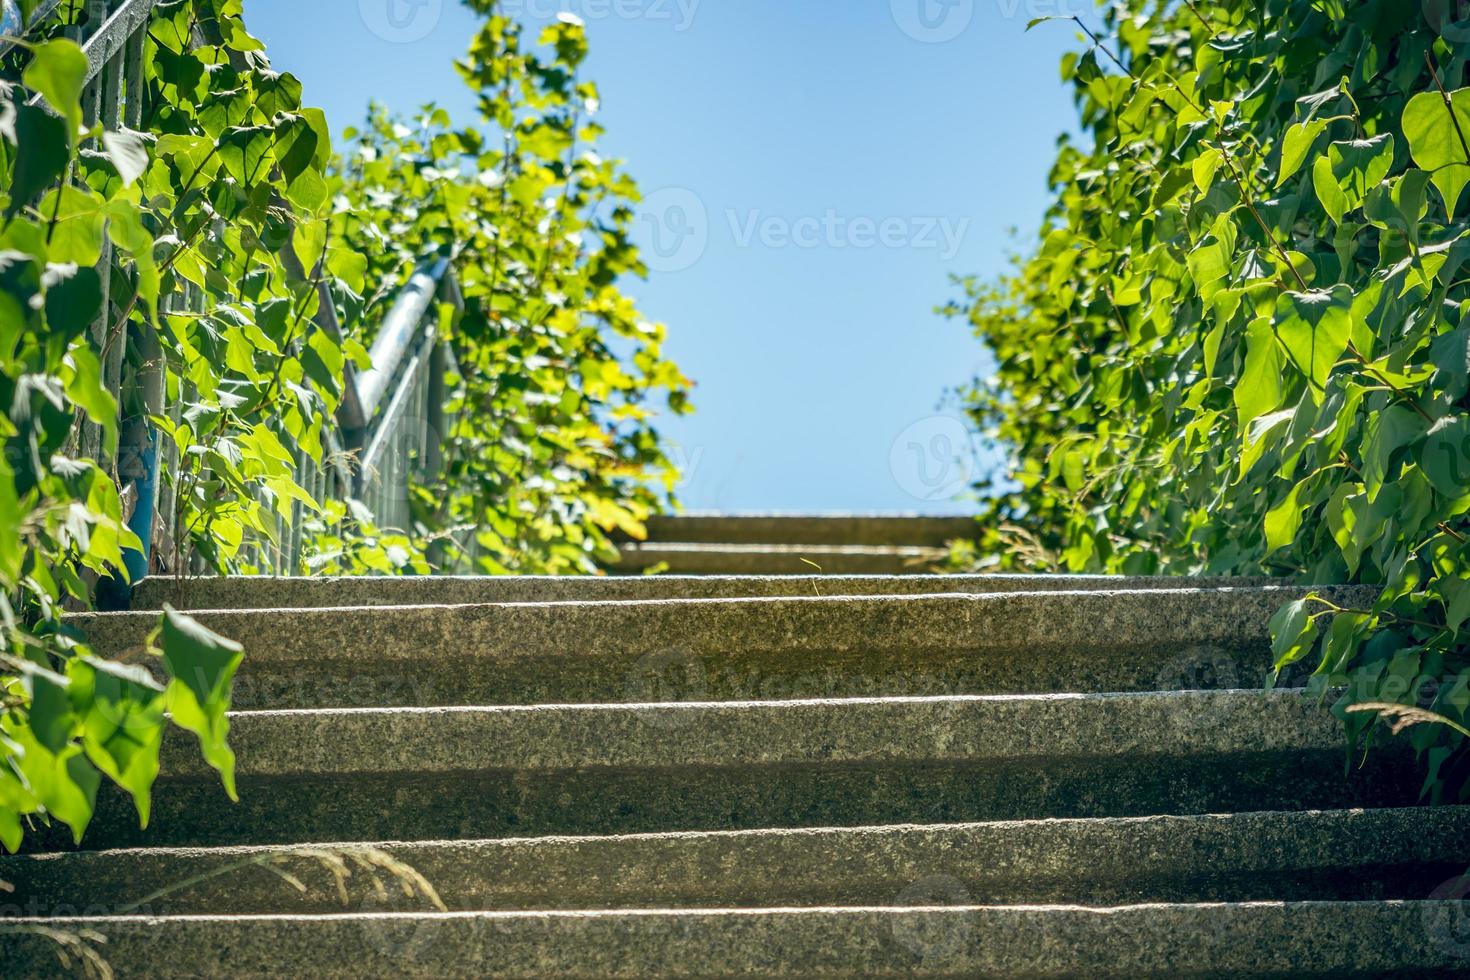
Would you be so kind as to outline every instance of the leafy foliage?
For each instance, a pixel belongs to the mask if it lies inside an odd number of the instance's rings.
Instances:
[[[1220,0],[1211,4],[1127,0],[1104,10],[1100,29],[1074,18],[1087,47],[1063,61],[1089,141],[1062,140],[1051,180],[1056,195],[1036,251],[998,284],[966,283],[966,298],[950,304],[995,351],[999,373],[965,391],[974,419],[1016,455],[1010,478],[990,489],[990,544],[1007,565],[1124,572],[1266,573],[1314,582],[1352,581],[1382,586],[1382,598],[1369,609],[1342,609],[1314,599],[1283,610],[1274,624],[1279,668],[1315,656],[1319,687],[1344,690],[1336,706],[1356,747],[1371,744],[1383,704],[1411,705],[1420,721],[1407,735],[1427,761],[1427,791],[1470,795],[1464,722],[1470,709],[1470,519],[1470,200],[1470,88],[1466,88],[1470,11],[1464,3],[1420,5],[1390,0]]]
[[[642,268],[626,235],[633,184],[589,151],[594,90],[574,78],[586,48],[579,25],[562,22],[544,37],[550,53],[521,52],[517,25],[492,14],[464,65],[504,146],[484,151],[485,136],[430,111],[417,136],[379,117],[349,163],[335,158],[323,113],[302,104],[300,82],[272,69],[241,21],[241,0],[161,0],[147,28],[141,95],[125,102],[122,125],[88,125],[82,101],[88,58],[66,35],[89,5],[65,2],[0,58],[0,441],[0,845],[14,850],[34,821],[60,821],[81,839],[104,776],[130,793],[145,824],[166,723],[188,731],[234,795],[227,711],[241,647],[169,609],[147,647],[114,662],[95,655],[62,614],[91,604],[97,582],[123,576],[124,552],[143,545],[128,528],[138,461],[122,451],[150,430],[163,442],[166,520],[154,531],[155,570],[252,574],[275,568],[290,533],[308,541],[305,571],[427,573],[438,563],[474,561],[479,569],[584,570],[605,548],[609,528],[639,532],[643,516],[661,502],[647,478],[673,479],[642,402],[656,388],[681,410],[688,383],[658,352],[663,328],[645,326],[614,280]],[[315,499],[300,474],[338,465],[332,435],[348,365],[367,366],[364,345],[403,278],[428,251],[452,254],[465,292],[465,316],[445,321],[462,366],[443,482],[420,490],[415,528],[382,528],[359,501]],[[470,555],[463,527],[480,529]],[[329,306],[344,330],[325,328]]]
[[[123,549],[142,547],[124,520],[136,501],[123,496],[119,432],[149,416],[148,379],[162,385],[177,413],[150,418],[172,440],[178,525],[210,563],[228,568],[249,530],[268,542],[278,527],[267,515],[305,497],[282,462],[286,447],[320,454],[320,435],[339,394],[341,380],[308,371],[301,354],[318,293],[277,255],[296,228],[325,206],[323,170],[332,158],[321,113],[301,107],[299,82],[270,70],[240,22],[240,0],[174,0],[157,5],[145,42],[142,94],[124,107],[132,127],[83,126],[87,56],[63,34],[85,5],[66,4],[5,55],[0,96],[0,164],[5,220],[0,236],[0,432],[5,451],[0,463],[0,713],[0,844],[15,850],[32,818],[59,820],[81,840],[104,775],[130,793],[146,825],[166,719],[198,736],[204,755],[234,794],[226,712],[241,648],[170,609],[147,648],[117,662],[97,657],[61,616],[65,608],[88,606],[96,580],[123,574]],[[129,353],[119,400],[106,382],[107,365],[125,346]]]
[[[652,426],[655,395],[674,413],[687,411],[689,382],[661,352],[665,327],[646,322],[616,283],[629,274],[647,273],[629,237],[637,186],[616,164],[596,154],[598,94],[579,74],[588,47],[581,22],[566,16],[544,29],[535,46],[527,44],[520,25],[489,2],[470,4],[488,15],[458,69],[479,96],[483,127],[455,128],[445,110],[429,106],[407,125],[375,109],[336,176],[339,193],[333,236],[343,254],[365,258],[348,285],[387,284],[364,300],[363,323],[379,323],[393,292],[423,258],[449,243],[465,309],[449,334],[460,370],[450,430],[442,434],[446,468],[434,483],[417,488],[414,503],[417,536],[439,542],[438,560],[482,572],[560,573],[589,571],[612,555],[607,534],[616,529],[641,538],[647,514],[663,507],[677,476]]]

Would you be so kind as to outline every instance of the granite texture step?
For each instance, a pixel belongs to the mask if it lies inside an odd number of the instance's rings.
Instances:
[[[889,826],[374,844],[371,848],[413,868],[431,882],[449,909],[460,911],[526,911],[540,909],[690,908],[907,904],[917,883],[943,881],[962,901],[990,904],[1072,903],[1105,906],[1152,902],[1359,899],[1427,899],[1440,885],[1470,869],[1470,806]],[[426,911],[424,899],[404,897],[389,874],[356,870],[343,887],[314,852],[284,846],[123,850],[0,857],[0,876],[15,888],[0,900],[0,917],[227,914],[328,914],[349,911]],[[363,844],[321,844],[315,850],[347,854],[363,851]]]
[[[132,609],[158,610],[166,603],[185,610],[228,610],[410,605],[458,605],[582,601],[647,601],[651,600],[964,594],[1024,592],[1239,588],[1291,584],[1285,581],[1260,578],[981,574],[975,575],[632,576],[496,577],[479,576],[371,577],[233,577],[181,578],[149,577],[134,587]]]
[[[797,699],[802,698],[1259,687],[1270,664],[1268,621],[1282,605],[1315,591],[1343,606],[1372,601],[1372,589],[1268,587],[1243,589],[1008,593],[965,595],[550,603],[200,612],[196,617],[213,630],[245,642],[247,655],[236,682],[236,707],[347,707]],[[81,615],[69,618],[104,654],[117,655],[138,648],[156,625],[156,612]]]
[[[1270,903],[1143,905],[1096,909],[1068,906],[992,907],[945,903],[942,886],[921,905],[912,907],[725,910],[641,910],[504,913],[372,914],[329,916],[115,918],[18,920],[10,926],[94,931],[107,937],[105,952],[120,978],[143,976],[257,977],[282,974],[351,978],[370,976],[455,977],[1119,977],[1274,977],[1465,976],[1465,941],[1456,932],[1464,902]],[[42,936],[0,933],[0,955],[8,977],[50,977],[58,972],[54,944]]]
[[[85,844],[88,848],[487,838],[951,822],[1409,805],[1418,800],[1419,776],[1398,751],[1381,749],[1363,766],[1348,767],[1339,724],[1323,707],[1298,693],[1206,692],[1196,693],[832,700],[791,702],[356,710],[237,713],[231,719],[241,802],[230,804],[187,737],[166,739],[150,831],[140,831],[129,800],[105,786]],[[40,848],[67,849],[59,834]]]
[[[611,569],[618,574],[641,574],[658,571],[679,575],[912,575],[932,572],[944,561],[947,551],[930,547],[903,546],[747,544],[715,544],[651,542],[644,544],[630,544],[620,547],[620,559]]]
[[[817,515],[772,513],[728,514],[691,513],[683,515],[651,517],[647,522],[648,541],[702,544],[750,544],[900,546],[943,548],[951,541],[976,538],[981,525],[972,517],[946,517],[894,514],[839,514]]]

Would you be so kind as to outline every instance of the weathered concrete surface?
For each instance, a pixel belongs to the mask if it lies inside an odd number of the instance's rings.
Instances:
[[[846,575],[910,575],[930,572],[943,562],[947,553],[943,549],[921,547],[848,545],[696,544],[654,542],[641,545],[625,545],[620,548],[620,559],[612,569],[621,574],[641,574],[650,570],[660,570],[679,575]]]
[[[179,609],[223,610],[404,605],[444,605],[584,601],[648,601],[652,600],[965,594],[1056,591],[1125,591],[1168,589],[1207,589],[1291,584],[1284,581],[1239,578],[981,574],[973,575],[626,576],[519,577],[515,576],[335,577],[146,578],[133,590],[134,610],[160,609],[165,602]]]
[[[1426,899],[1440,885],[1470,868],[1470,807],[1445,807],[863,827],[374,844],[374,848],[422,873],[452,910],[778,907],[904,904],[915,882],[943,878],[967,900],[992,904],[1076,903],[1107,906],[1150,902],[1334,899]],[[226,847],[124,850],[0,857],[0,879],[12,882],[15,891],[0,898],[0,917],[135,914],[327,914],[346,911],[422,911],[422,899],[404,899],[388,875],[355,871],[343,896],[322,861],[298,848]],[[320,849],[350,853],[363,844],[321,844]],[[303,883],[304,891],[284,884],[281,871]],[[378,895],[376,882],[389,884],[390,898]]]
[[[1260,687],[1270,662],[1268,620],[1281,606],[1312,591],[1297,586],[1241,589],[1006,593],[961,595],[557,603],[200,612],[200,622],[247,645],[235,700],[238,707],[534,704],[1053,692],[1082,689],[1119,691]],[[104,653],[117,654],[136,648],[156,625],[155,613],[117,613],[70,617]],[[1341,605],[1372,601],[1372,590],[1334,586],[1316,591]]]
[[[1334,718],[1300,694],[1219,693],[908,699],[477,709],[418,709],[242,713],[232,716],[231,742],[239,758],[241,803],[229,805],[188,737],[169,738],[163,747],[164,776],[154,792],[152,831],[140,832],[130,803],[118,793],[103,792],[87,847],[294,843],[328,840],[459,839],[554,834],[614,834],[658,831],[836,826],[1407,805],[1417,800],[1418,775],[1390,750],[1346,775],[1342,735]]]
[[[107,936],[106,953],[120,977],[168,976],[256,977],[290,972],[315,977],[413,976],[426,977],[692,977],[733,976],[1071,977],[1330,976],[1463,976],[1467,960],[1452,925],[1467,913],[1463,902],[1262,903],[1133,906],[1104,910],[1062,906],[976,907],[960,902],[948,908],[941,893],[921,907],[510,913],[368,914],[322,917],[210,917],[23,920],[18,924],[94,930]],[[0,935],[0,954],[11,977],[54,976],[55,947],[40,937]]]
[[[648,541],[677,543],[889,546],[944,548],[950,541],[976,538],[981,525],[974,518],[879,514],[839,514],[817,515],[768,513],[733,514],[712,514],[694,513],[675,516],[654,516],[647,521]]]

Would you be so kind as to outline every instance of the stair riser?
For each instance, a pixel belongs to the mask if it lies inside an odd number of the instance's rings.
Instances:
[[[1410,805],[1417,801],[1418,783],[1402,758],[1382,759],[1344,779],[1341,751],[1074,761],[968,764],[752,766],[731,768],[351,775],[241,778],[239,804],[230,804],[213,780],[163,780],[154,793],[152,829],[141,831],[129,800],[105,787],[85,842],[88,848],[292,844],[337,840],[443,840],[552,835],[592,835],[694,830],[724,830],[1199,813]],[[65,850],[68,841],[57,833],[39,846]]]
[[[1448,926],[1467,913],[1462,902],[1203,906],[1146,906],[1101,912],[1072,908],[946,908],[574,915],[345,916],[324,918],[63,920],[71,928],[91,928],[108,935],[107,954],[120,975],[278,976],[284,963],[297,975],[354,978],[383,975],[432,977],[557,976],[636,977],[791,976],[1015,977],[1368,976],[1403,970],[1419,977],[1464,975],[1465,951]],[[39,937],[0,937],[0,953],[12,977],[54,976],[57,968],[54,947]]]
[[[179,609],[213,610],[320,608],[362,606],[611,601],[785,597],[981,594],[1016,592],[1238,588],[1284,584],[1263,579],[988,575],[781,576],[777,577],[660,575],[640,577],[435,577],[273,578],[269,577],[177,579],[150,577],[132,591],[134,610],[160,609],[165,602]]]
[[[240,708],[347,707],[677,701],[1057,692],[1071,690],[1125,691],[1256,687],[1270,665],[1268,620],[1280,606],[1306,593],[1293,588],[1212,592],[1066,593],[972,596],[523,605],[205,612],[198,615],[204,625],[248,644],[235,703]],[[157,617],[138,613],[75,618],[100,649],[117,654],[143,642]],[[1343,605],[1365,598],[1361,590],[1337,589],[1322,593]]]
[[[644,653],[639,649],[597,657],[536,655],[487,658],[429,655],[410,661],[355,663],[327,658],[291,663],[247,661],[236,681],[232,705],[239,710],[559,704],[619,704],[1058,693],[1078,687],[1119,692],[1250,689],[1264,686],[1270,672],[1271,654],[1264,644],[1249,649],[1196,645],[1174,651],[1104,651],[1091,654],[1036,651],[1002,656],[986,650],[915,651],[896,649],[887,654],[814,651],[795,655],[765,652],[695,653],[680,648]],[[1281,686],[1290,686],[1305,678],[1306,668],[1291,672]]]
[[[1103,820],[609,837],[554,838],[382,845],[378,848],[425,876],[454,911],[851,905],[878,906],[911,903],[916,883],[943,881],[966,901],[993,904],[1188,902],[1287,899],[1422,899],[1470,866],[1470,808],[1410,809]],[[163,850],[159,849],[0,858],[0,876],[16,887],[0,904],[0,917],[135,914],[328,914],[345,911],[422,911],[422,900],[381,898],[361,869],[348,882],[345,900],[319,861],[284,849]],[[245,863],[253,859],[290,874],[308,886],[304,892],[285,885],[276,871]]]
[[[945,560],[944,552],[928,549],[907,549],[901,552],[811,553],[806,554],[769,550],[734,551],[713,546],[697,549],[675,549],[652,545],[642,548],[624,548],[620,561],[612,569],[615,573],[641,575],[655,569],[674,575],[700,576],[741,575],[751,576],[870,575],[918,575],[932,572]]]
[[[815,517],[806,515],[683,515],[651,517],[646,525],[650,541],[713,544],[750,544],[945,547],[950,541],[977,538],[981,526],[975,519],[966,517],[893,517],[860,515]]]

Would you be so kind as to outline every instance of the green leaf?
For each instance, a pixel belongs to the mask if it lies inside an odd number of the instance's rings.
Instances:
[[[192,618],[165,605],[160,637],[160,643],[165,666],[171,678],[166,690],[166,705],[174,723],[198,735],[204,759],[220,773],[227,793],[231,799],[237,799],[234,777],[235,756],[226,743],[229,727],[228,713],[233,677],[244,655],[240,644],[214,633]]]
[[[23,104],[16,108],[15,126],[17,138],[10,188],[5,189],[10,198],[4,215],[7,222],[44,190],[58,182],[65,173],[71,158],[68,146],[64,121],[38,107]]]
[[[1208,193],[1214,183],[1215,178],[1223,163],[1224,158],[1220,150],[1210,147],[1201,152],[1192,164],[1192,175],[1198,189],[1203,193]]]
[[[135,182],[146,170],[149,164],[149,159],[145,142],[141,134],[127,130],[105,130],[102,134],[101,140],[107,155],[116,168],[125,188]]]
[[[74,142],[82,126],[81,96],[88,65],[88,58],[75,43],[66,39],[55,39],[43,43],[33,48],[31,61],[23,72],[22,78],[25,85],[42,95],[46,101],[67,123],[69,141]]]
[[[1279,187],[1297,173],[1301,168],[1316,141],[1327,128],[1327,123],[1319,120],[1313,120],[1292,126],[1288,130],[1282,145],[1282,159],[1275,187]]]
[[[1318,391],[1323,390],[1333,369],[1346,350],[1351,333],[1352,291],[1344,285],[1330,290],[1286,294],[1286,304],[1278,314],[1275,330],[1292,363]]]
[[[1340,223],[1347,212],[1361,206],[1367,194],[1387,176],[1393,164],[1395,141],[1390,133],[1368,139],[1333,142],[1325,157],[1319,157],[1313,169],[1313,183],[1319,199],[1336,223]]]
[[[1402,123],[1415,163],[1432,174],[1433,182],[1443,197],[1447,213],[1454,216],[1465,187],[1470,181],[1470,153],[1464,141],[1470,141],[1470,87],[1451,93],[1451,102],[1448,106],[1438,91],[1423,92],[1413,97],[1404,108]]]
[[[164,691],[142,667],[110,663],[91,657],[75,659],[69,667],[73,699],[82,722],[82,746],[93,764],[132,796],[143,827],[149,823],[151,790],[159,771],[159,753],[166,725]]]
[[[1246,355],[1240,378],[1234,388],[1233,398],[1237,408],[1239,426],[1243,432],[1251,421],[1278,408],[1283,400],[1282,374],[1285,358],[1272,330],[1271,323],[1266,318],[1258,318],[1249,325],[1246,334]]]
[[[1311,611],[1316,602],[1311,597],[1295,601],[1284,607],[1275,614],[1270,623],[1270,631],[1273,638],[1272,648],[1276,669],[1281,669],[1301,659],[1311,650],[1317,635],[1317,627]]]
[[[1268,552],[1275,552],[1290,545],[1294,541],[1303,521],[1304,514],[1300,499],[1305,483],[1297,483],[1279,504],[1268,512],[1265,518],[1265,531]]]

